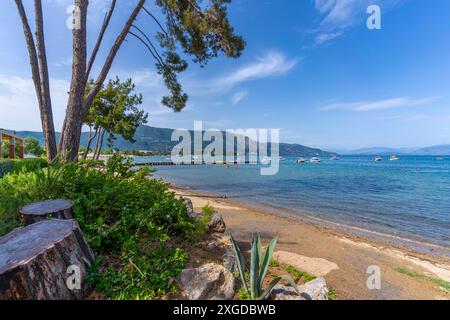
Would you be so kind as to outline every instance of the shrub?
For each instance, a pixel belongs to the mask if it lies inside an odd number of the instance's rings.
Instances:
[[[198,235],[201,236],[205,234],[208,230],[208,223],[210,222],[215,211],[214,207],[208,204],[203,207],[202,208],[202,215],[198,220]]]
[[[42,158],[31,158],[27,159],[0,159],[0,178],[9,173],[18,173],[22,171],[34,171],[43,168],[47,167],[48,163],[46,159]]]
[[[180,272],[187,258],[186,253],[181,249],[182,243],[191,241],[196,233],[195,221],[188,215],[184,202],[168,191],[168,186],[161,181],[148,178],[149,171],[145,169],[134,171],[128,162],[118,156],[113,156],[106,166],[96,161],[88,161],[75,164],[56,164],[34,172],[23,172],[8,175],[0,180],[0,226],[7,222],[0,232],[4,233],[20,223],[17,213],[19,206],[32,202],[50,199],[63,198],[71,199],[74,203],[73,212],[96,256],[97,260],[91,271],[89,281],[109,298],[118,299],[143,299],[154,298],[175,289],[169,284],[169,280]]]

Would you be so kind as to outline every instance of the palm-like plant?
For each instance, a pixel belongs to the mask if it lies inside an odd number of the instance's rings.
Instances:
[[[263,289],[263,285],[273,253],[275,247],[278,239],[278,235],[273,238],[264,253],[263,253],[261,238],[259,234],[253,234],[252,237],[251,251],[249,276],[250,280],[250,290],[248,286],[245,275],[245,266],[243,256],[232,235],[231,236],[234,251],[236,258],[242,284],[243,289],[247,292],[249,292],[252,299],[259,300],[264,300],[269,298],[273,289],[278,282],[285,279],[289,284],[297,290],[297,286],[293,279],[288,275],[279,276],[273,279],[267,287],[268,288]]]

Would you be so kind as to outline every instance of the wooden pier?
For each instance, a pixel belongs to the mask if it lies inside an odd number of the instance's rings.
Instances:
[[[250,164],[257,164],[256,162],[250,161],[241,161],[227,162],[223,161],[215,162],[209,162],[201,161],[203,162],[198,161],[184,162],[184,161],[179,163],[171,161],[157,161],[155,162],[135,163],[134,165],[139,167],[143,167],[166,166],[183,166],[204,165],[229,165]]]

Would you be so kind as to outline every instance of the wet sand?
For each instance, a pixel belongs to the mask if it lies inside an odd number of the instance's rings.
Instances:
[[[252,232],[259,232],[266,242],[278,232],[280,237],[276,250],[283,257],[292,253],[291,261],[302,261],[308,268],[320,270],[327,265],[338,266],[332,268],[324,276],[328,284],[336,293],[338,299],[450,299],[450,293],[432,282],[400,273],[395,269],[400,267],[409,269],[421,274],[450,282],[450,252],[448,248],[412,242],[402,239],[391,238],[362,232],[340,225],[334,225],[306,219],[299,219],[269,208],[260,208],[190,190],[171,188],[176,194],[189,197],[193,201],[194,209],[199,212],[204,205],[209,204],[222,214],[227,226],[227,232],[231,232],[239,242],[249,242]],[[379,266],[381,273],[381,290],[368,290],[366,281],[370,275],[366,273],[368,266]],[[319,261],[322,265],[313,265]]]

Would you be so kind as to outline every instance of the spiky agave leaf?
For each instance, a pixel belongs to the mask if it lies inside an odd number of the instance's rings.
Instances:
[[[247,284],[245,278],[245,273],[244,262],[243,257],[239,248],[234,239],[232,235],[230,233],[231,241],[233,246],[233,250],[235,255],[238,268],[240,275],[243,288],[245,291],[249,291],[248,290]]]
[[[263,260],[263,256],[262,243],[260,234],[258,232],[257,237],[257,245],[259,253],[260,266],[261,268],[261,264]]]
[[[259,277],[260,280],[259,285],[262,291],[263,282],[267,272],[274,250],[275,247],[278,239],[278,233],[271,241],[268,246],[265,252],[263,260],[261,264],[261,269]]]
[[[261,294],[260,279],[259,280],[260,268],[259,256],[260,254],[258,248],[258,242],[256,234],[253,234],[252,237],[251,253],[250,268],[250,283],[251,295],[253,299],[255,299]]]
[[[269,298],[271,293],[275,286],[279,281],[284,280],[286,280],[298,293],[298,288],[294,280],[288,275],[285,275],[281,276],[274,278],[262,294],[262,295],[257,298],[259,300],[265,300]]]

